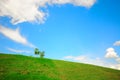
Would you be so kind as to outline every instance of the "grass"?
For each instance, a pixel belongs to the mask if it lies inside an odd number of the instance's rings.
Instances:
[[[5,54],[0,54],[0,80],[120,80],[120,71],[118,70],[111,69],[107,68],[85,64],[80,63],[70,62],[59,60],[44,59],[36,58],[28,56],[19,55]]]

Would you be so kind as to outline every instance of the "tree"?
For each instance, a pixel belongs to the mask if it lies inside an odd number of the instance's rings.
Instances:
[[[45,54],[45,52],[43,50],[42,52],[38,50],[40,49],[36,48],[35,47],[34,54],[36,55],[40,55],[40,58],[44,58]]]
[[[34,51],[35,55],[39,55],[39,49],[37,48],[36,47]]]
[[[45,54],[45,52],[43,51],[41,52],[40,53],[40,58],[44,58]]]

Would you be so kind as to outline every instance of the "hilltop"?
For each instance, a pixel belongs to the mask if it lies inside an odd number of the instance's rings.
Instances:
[[[18,55],[8,54],[0,54],[0,80],[120,80],[120,71],[118,70],[117,70],[106,68],[101,67],[92,65],[85,64],[81,63],[69,62],[60,60],[44,59],[37,58],[29,56]]]

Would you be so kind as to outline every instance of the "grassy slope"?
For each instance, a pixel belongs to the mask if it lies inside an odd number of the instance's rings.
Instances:
[[[111,69],[105,68],[100,67],[91,65],[77,63],[62,61],[58,60],[44,59],[30,57],[19,55],[1,54],[0,55],[0,80],[120,80],[120,71]]]

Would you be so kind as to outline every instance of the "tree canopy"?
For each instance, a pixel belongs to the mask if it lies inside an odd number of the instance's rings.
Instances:
[[[45,51],[39,51],[39,49],[37,48],[35,48],[34,53],[36,55],[40,55],[40,58],[44,58],[45,54]]]

